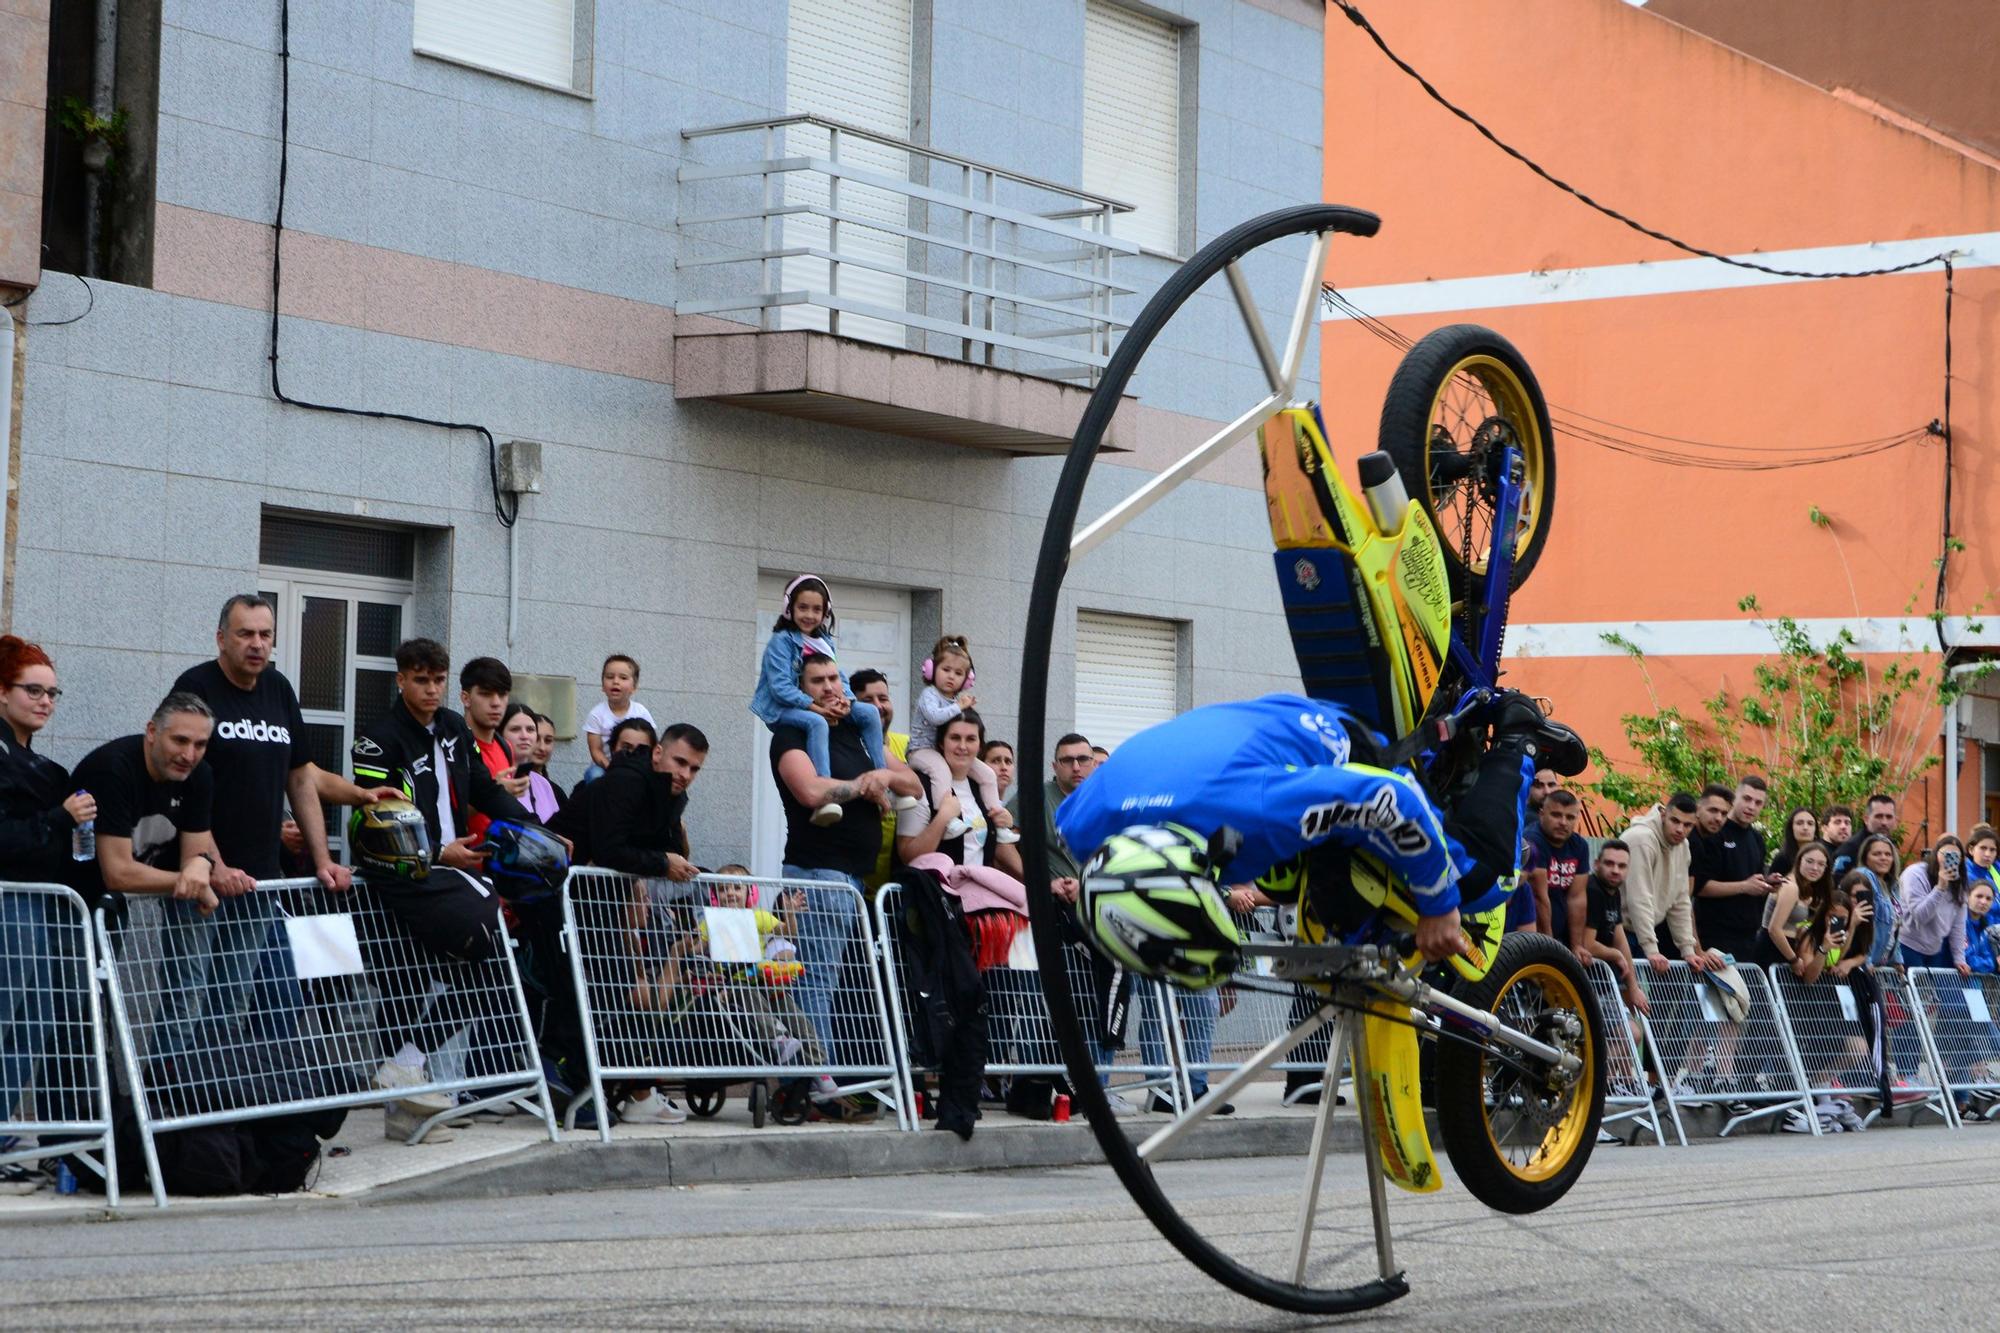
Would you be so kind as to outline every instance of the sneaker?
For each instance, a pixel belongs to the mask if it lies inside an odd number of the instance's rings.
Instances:
[[[527,1113],[515,1102],[503,1102],[493,1105],[485,1106],[476,1111],[468,1111],[465,1116],[469,1122],[498,1123],[507,1118]],[[490,1096],[489,1092],[468,1090],[457,1094],[455,1105],[462,1108],[472,1105]]]
[[[1924,1102],[1929,1100],[1927,1095],[1912,1088],[1906,1080],[1898,1078],[1892,1089],[1892,1100],[1895,1105],[1900,1106]]]
[[[1147,1108],[1150,1112],[1160,1114],[1178,1114],[1171,1100],[1157,1091],[1151,1095]],[[1235,1110],[1232,1103],[1223,1102],[1209,1114],[1221,1116],[1233,1115]],[[1197,1094],[1197,1100],[1204,1094]]]
[[[431,1113],[411,1109],[407,1100],[390,1103],[385,1109],[385,1138],[408,1142]],[[432,1144],[448,1142],[455,1138],[455,1132],[442,1122],[431,1127],[419,1142]]]
[[[644,1096],[628,1097],[619,1109],[620,1123],[647,1124],[679,1124],[687,1121],[689,1113],[683,1105],[656,1089],[649,1089]]]
[[[842,807],[837,803],[829,802],[813,810],[810,816],[810,821],[814,826],[829,827],[841,821],[844,815]]]
[[[1138,1107],[1121,1093],[1106,1093],[1106,1100],[1114,1116],[1125,1117],[1138,1113]]]
[[[816,1101],[827,1101],[836,1099],[841,1095],[839,1085],[830,1075],[821,1074],[812,1078],[812,1098]]]
[[[1867,1127],[1866,1122],[1851,1105],[1837,1105],[1834,1110],[1835,1117],[1844,1132],[1864,1132]]]
[[[1596,1141],[1598,1145],[1619,1146],[1626,1146],[1625,1140],[1607,1130],[1599,1129]]]
[[[0,1166],[0,1195],[25,1195],[33,1193],[43,1185],[47,1178],[43,1172],[26,1164],[13,1163]]]
[[[995,834],[995,839],[998,844],[1005,845],[1020,843],[1020,834],[1014,828],[998,829]]]
[[[1798,1134],[1810,1134],[1814,1132],[1814,1123],[1817,1117],[1809,1114],[1801,1108],[1793,1107],[1786,1114],[1780,1128],[1783,1132]]]
[[[958,838],[967,832],[970,827],[969,823],[962,819],[956,818],[948,822],[943,835],[946,840]],[[818,822],[816,816],[814,822]]]
[[[430,1081],[424,1068],[410,1066],[391,1060],[383,1063],[375,1073],[373,1082],[377,1088],[393,1091],[398,1089],[419,1086]],[[455,1102],[451,1096],[442,1092],[432,1091],[412,1094],[400,1098],[397,1104],[422,1113],[426,1116],[453,1109]]]
[[[881,1104],[870,1094],[842,1095],[837,1087],[834,1096],[823,1099],[815,1094],[814,1101],[815,1107],[822,1119],[835,1120],[850,1123],[865,1123],[875,1121],[881,1114]]]
[[[1836,1134],[1845,1132],[1845,1125],[1835,1116],[1829,1112],[1823,1112],[1816,1114],[1822,1135]]]

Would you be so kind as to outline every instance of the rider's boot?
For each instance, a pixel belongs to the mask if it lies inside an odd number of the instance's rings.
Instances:
[[[1517,690],[1504,690],[1497,693],[1490,707],[1489,720],[1492,736],[1489,754],[1506,751],[1518,758],[1533,758],[1537,768],[1548,767],[1565,777],[1580,774],[1589,763],[1588,749],[1574,730],[1548,719],[1531,697]]]

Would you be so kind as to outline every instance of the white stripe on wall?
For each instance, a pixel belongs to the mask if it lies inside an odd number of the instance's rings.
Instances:
[[[1735,620],[1687,620],[1640,622],[1557,622],[1509,625],[1503,654],[1508,658],[1574,658],[1620,656],[1626,650],[1605,640],[1607,633],[1621,636],[1647,654],[1671,657],[1704,656],[1760,656],[1775,652],[1776,645],[1769,622],[1758,619]],[[1920,617],[1808,618],[1797,621],[1815,644],[1827,644],[1844,629],[1853,633],[1861,653],[1937,653],[1937,635],[1931,620]],[[1944,622],[1946,640],[1955,647],[2000,647],[2000,621],[1950,615]]]
[[[1615,298],[1727,290],[1812,280],[1780,277],[1701,258],[1672,260],[1346,288],[1333,277],[1343,296],[1368,315],[1388,317]],[[1816,272],[1851,271],[1895,266],[1945,251],[1960,269],[2000,265],[2000,231],[1739,255],[1735,257],[1779,268]],[[1326,316],[1327,323],[1352,318],[1343,312]]]

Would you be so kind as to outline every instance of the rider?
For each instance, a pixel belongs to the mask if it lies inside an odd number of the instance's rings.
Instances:
[[[1242,836],[1225,875],[1230,883],[1252,883],[1303,854],[1306,882],[1324,919],[1329,915],[1324,894],[1348,883],[1347,858],[1353,850],[1374,855],[1408,885],[1418,909],[1417,948],[1432,962],[1468,950],[1459,915],[1489,910],[1513,890],[1528,786],[1538,766],[1572,776],[1587,765],[1586,748],[1572,730],[1549,721],[1531,699],[1516,691],[1498,691],[1479,717],[1492,732],[1470,788],[1441,810],[1408,769],[1382,766],[1387,745],[1365,725],[1334,704],[1286,694],[1202,707],[1130,738],[1069,796],[1055,817],[1060,833],[1071,849],[1094,849],[1128,826],[1176,823],[1210,836],[1226,825]]]

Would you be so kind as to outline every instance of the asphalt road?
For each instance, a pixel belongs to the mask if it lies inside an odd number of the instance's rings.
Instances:
[[[1215,1286],[1162,1243],[1103,1169],[1083,1169],[569,1194],[465,1203],[354,1204],[292,1201],[84,1222],[0,1225],[0,1321],[9,1327],[468,1327],[517,1326],[751,1328],[1297,1328],[1317,1325],[1252,1305]],[[1884,1130],[1817,1141],[1780,1137],[1670,1149],[1602,1150],[1569,1198],[1538,1216],[1508,1219],[1483,1209],[1449,1181],[1442,1195],[1394,1198],[1399,1255],[1415,1291],[1382,1311],[1333,1322],[1447,1328],[1754,1329],[1864,1316],[1911,1327],[1990,1327],[1994,1187],[2000,1183],[2000,1128]],[[1281,1230],[1295,1199],[1298,1162],[1255,1159],[1179,1166],[1176,1185],[1209,1225],[1244,1233]],[[1369,1258],[1357,1158],[1331,1160],[1325,1213],[1329,1246],[1365,1266]]]

